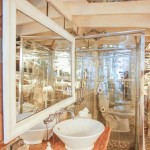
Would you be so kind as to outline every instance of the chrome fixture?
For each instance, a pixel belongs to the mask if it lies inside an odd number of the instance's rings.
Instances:
[[[52,122],[52,120],[53,122],[55,118],[56,119],[56,123],[59,122],[59,117],[65,112],[71,113],[70,114],[72,119],[75,119],[75,116],[74,111],[65,109],[63,108],[61,108],[61,109],[53,114],[50,114],[49,117],[44,120],[44,123],[47,124]]]
[[[68,110],[70,109],[66,110],[68,109],[62,109],[64,108],[60,109],[61,110],[57,113],[59,114],[60,112],[61,116],[64,112],[66,112],[70,113],[72,119],[75,119],[75,114],[73,110]]]
[[[19,137],[15,139],[12,143],[8,144],[8,147],[6,147],[10,150],[15,150],[23,146],[24,144],[24,142],[22,138]]]
[[[49,117],[44,120],[44,123],[47,124],[51,122],[55,119],[55,114],[50,114]]]

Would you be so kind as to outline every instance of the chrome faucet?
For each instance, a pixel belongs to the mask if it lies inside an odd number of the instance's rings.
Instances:
[[[53,122],[55,118],[55,114],[50,114],[49,117],[44,120],[44,124],[47,124]]]
[[[68,110],[63,108],[60,109],[61,114],[64,114],[62,113],[67,112],[71,114],[71,118],[74,119],[75,119],[75,114],[73,110],[69,110],[68,108]]]
[[[71,114],[71,118],[74,119],[75,119],[75,115],[74,111],[65,109],[63,108],[61,108],[61,109],[53,114],[50,114],[49,117],[44,120],[45,125],[46,124],[50,123],[54,121],[54,119],[56,119],[56,123],[60,122],[59,121],[59,117],[65,112],[67,112]]]
[[[49,135],[48,130],[48,124],[54,121],[55,118],[56,120],[56,125],[59,121],[59,117],[65,112],[69,112],[71,114],[71,118],[74,119],[75,119],[75,116],[74,111],[65,109],[63,108],[61,108],[61,109],[53,114],[50,114],[49,117],[44,120],[44,124],[46,125],[47,131],[47,141],[48,139],[48,133]],[[54,140],[53,138],[53,142],[54,144]]]

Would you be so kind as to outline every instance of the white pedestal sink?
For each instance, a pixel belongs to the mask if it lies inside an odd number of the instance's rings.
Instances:
[[[61,122],[55,125],[53,129],[54,133],[65,143],[65,146],[67,150],[92,150],[93,147],[95,142],[104,130],[105,127],[104,126],[101,122],[91,119],[70,119]]]

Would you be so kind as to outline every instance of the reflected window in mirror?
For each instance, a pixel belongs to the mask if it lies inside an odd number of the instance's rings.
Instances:
[[[19,11],[17,11],[17,23],[16,27],[17,31],[16,40],[16,104],[17,122],[28,117],[53,105],[72,96],[71,74],[71,43],[57,34],[25,15]]]

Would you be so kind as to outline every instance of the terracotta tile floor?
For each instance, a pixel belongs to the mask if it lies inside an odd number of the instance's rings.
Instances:
[[[107,150],[135,150],[134,145],[133,146],[129,143],[131,142],[126,141],[122,141],[114,140],[110,139],[109,141]],[[150,150],[150,136],[148,137],[149,136],[145,136],[145,147],[146,149],[144,150]]]
[[[146,136],[145,137],[145,143],[146,147],[145,145],[146,149],[146,150],[150,150],[150,137]]]
[[[123,132],[122,133],[120,132],[111,132],[110,140],[109,141],[107,150],[135,150],[134,145],[134,141],[130,140],[133,139],[134,139],[134,133],[132,129],[131,128],[130,132],[125,132],[127,133]],[[133,126],[132,128],[134,128]]]

